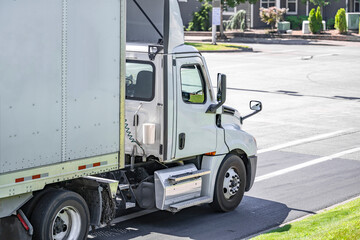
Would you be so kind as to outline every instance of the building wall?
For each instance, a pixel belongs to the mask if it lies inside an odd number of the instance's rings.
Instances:
[[[247,27],[250,28],[250,24],[251,14],[253,14],[253,28],[270,28],[267,24],[262,22],[259,15],[260,3],[261,0],[258,0],[257,3],[253,4],[253,13],[251,13],[251,6],[248,2],[244,3],[237,6],[237,10],[242,9],[246,11],[247,23]],[[185,26],[187,26],[190,21],[192,21],[194,12],[198,11],[202,4],[197,0],[187,0],[187,2],[179,2],[181,13],[183,20]],[[337,11],[341,8],[346,8],[346,0],[340,0],[336,1],[331,1],[331,3],[323,9],[322,13],[324,21],[335,17]],[[298,1],[297,10],[297,15],[306,15],[306,3],[304,3],[300,0],[296,0]],[[280,8],[286,8],[286,0],[280,0]],[[349,0],[349,12],[353,11],[353,0]],[[312,8],[318,8],[309,2],[309,4],[309,13]],[[230,15],[224,15],[224,20],[229,19]]]
[[[300,15],[305,16],[307,15],[306,10],[306,3],[304,3],[300,0],[296,0],[298,1],[298,14],[296,15]],[[310,5],[312,4],[309,4],[309,12],[310,10]]]
[[[346,9],[346,2],[344,1],[331,1],[331,2],[328,6],[324,7],[323,14],[323,18],[327,20],[331,18],[335,18],[335,16],[337,12],[340,8],[342,8]]]

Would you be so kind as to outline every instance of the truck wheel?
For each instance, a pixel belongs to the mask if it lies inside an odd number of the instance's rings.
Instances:
[[[211,205],[216,211],[225,212],[233,210],[239,205],[243,197],[245,191],[246,181],[246,173],[244,164],[240,157],[231,154],[226,156],[221,165],[217,175],[214,192],[214,196],[213,203]]]
[[[45,195],[36,206],[31,218],[31,222],[34,228],[34,239],[39,240],[71,240],[86,239],[89,228],[89,211],[85,200],[78,194],[71,191],[59,190],[55,192],[51,192]]]

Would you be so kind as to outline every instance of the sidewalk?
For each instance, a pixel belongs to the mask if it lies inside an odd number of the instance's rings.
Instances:
[[[292,34],[272,33],[268,33],[270,29],[251,29],[244,32],[236,31],[225,31],[226,39],[218,41],[234,42],[255,43],[271,43],[294,44],[309,44],[309,41],[320,40],[343,41],[360,42],[360,35],[355,33],[349,33],[346,35],[337,34],[337,30],[330,30],[326,31],[321,34],[302,34],[301,30],[292,31]],[[211,42],[211,32],[205,32],[185,31],[185,41],[196,42]]]

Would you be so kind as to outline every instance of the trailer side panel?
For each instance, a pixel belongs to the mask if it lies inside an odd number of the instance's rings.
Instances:
[[[10,0],[3,0],[0,4],[0,113],[0,173],[29,168],[38,165],[53,164],[61,161],[61,52],[62,1],[33,0],[29,1],[25,0],[14,1]]]
[[[0,165],[0,174],[59,163],[71,160],[81,159],[119,152],[120,146],[120,83],[120,68],[124,60],[120,61],[120,44],[121,14],[120,1],[116,0],[101,1],[97,0],[19,0],[3,0],[0,4]]]

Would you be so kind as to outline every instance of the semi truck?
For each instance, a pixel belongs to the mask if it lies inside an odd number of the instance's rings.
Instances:
[[[219,73],[216,77],[217,88],[214,92],[204,57],[194,47],[184,44],[183,25],[177,0],[1,0],[0,6],[0,239],[86,239],[89,230],[106,225],[115,217],[126,213],[130,208],[145,209],[156,209],[174,212],[193,206],[208,203],[217,211],[231,211],[238,206],[245,192],[250,190],[254,182],[257,162],[257,148],[255,138],[242,129],[243,120],[261,111],[263,105],[258,101],[250,101],[250,114],[242,115],[236,110],[224,105],[226,98],[226,75]]]

